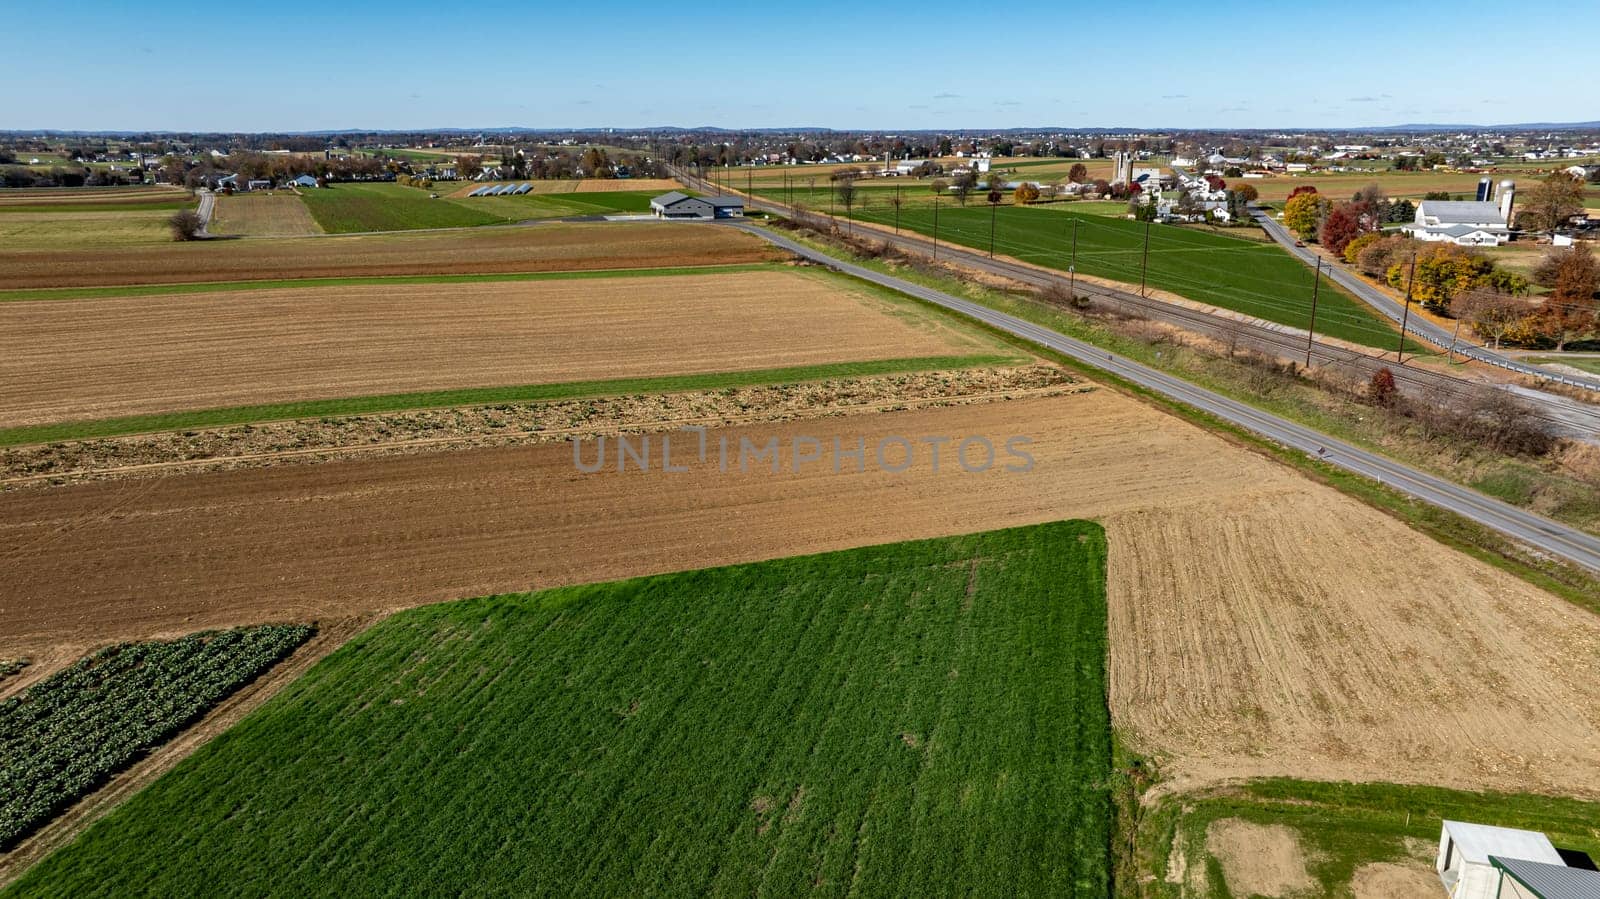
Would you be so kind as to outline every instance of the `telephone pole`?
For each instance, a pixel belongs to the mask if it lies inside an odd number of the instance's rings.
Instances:
[[[937,261],[938,243],[939,205],[938,197],[935,195],[933,217],[933,260]]]
[[[1306,368],[1310,368],[1312,364],[1312,355],[1315,321],[1320,283],[1320,273],[1321,257],[1317,255],[1314,277],[1313,293],[1310,314],[1310,324],[1308,328],[1308,333],[1306,353]]]
[[[1141,297],[1147,296],[1147,292],[1146,287],[1147,283],[1148,263],[1148,252],[1151,223],[1146,221],[1146,228],[1144,236],[1141,277]]]
[[[1079,221],[1073,217],[1072,222],[1071,253],[1071,258],[1069,266],[1069,291],[1072,295],[1072,299],[1076,301],[1075,284],[1075,278],[1076,258],[1078,239],[1078,231]]]
[[[991,202],[991,238],[989,244],[989,250],[988,254],[991,259],[994,255],[995,226],[998,206],[998,202]]]
[[[1400,331],[1399,344],[1397,351],[1397,364],[1403,364],[1403,353],[1406,336],[1406,331],[1409,314],[1409,307],[1412,297],[1412,290],[1414,279],[1416,260],[1415,252],[1413,253],[1410,263],[1404,302],[1403,314]]]

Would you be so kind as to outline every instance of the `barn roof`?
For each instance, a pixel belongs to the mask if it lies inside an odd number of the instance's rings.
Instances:
[[[1466,861],[1488,865],[1490,855],[1562,865],[1562,859],[1546,836],[1540,832],[1446,820],[1442,828],[1455,842],[1457,850]]]
[[[656,197],[650,202],[664,207],[672,205],[686,199],[692,199],[688,195],[679,191],[672,191]]]
[[[1541,899],[1590,899],[1600,895],[1600,872],[1570,867],[1560,864],[1553,864],[1496,856],[1491,856],[1491,862],[1530,890]]]
[[[1423,201],[1418,212],[1424,215],[1438,217],[1441,223],[1506,223],[1497,204],[1489,201]]]

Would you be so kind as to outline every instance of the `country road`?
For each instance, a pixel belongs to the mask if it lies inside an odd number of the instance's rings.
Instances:
[[[1407,332],[1441,348],[1452,348],[1455,352],[1481,362],[1508,370],[1589,390],[1600,391],[1600,379],[1562,373],[1514,359],[1467,341],[1459,341],[1452,332],[1419,315],[1406,316],[1401,302],[1395,300],[1356,275],[1336,265],[1323,265],[1322,270],[1330,279],[1397,324],[1404,320]],[[1251,214],[1264,231],[1292,255],[1310,267],[1317,266],[1318,257],[1312,250],[1296,245],[1295,237],[1264,210],[1251,206]]]
[[[215,202],[216,195],[209,189],[202,188],[198,191],[199,203],[197,213],[200,223],[200,227],[197,233],[202,238],[209,237],[208,229],[214,214]]]
[[[1461,515],[1536,549],[1600,573],[1600,539],[1322,434],[1314,430],[1263,411],[1027,321],[951,295],[841,260],[751,223],[739,222],[730,225],[758,236],[789,252],[861,279],[956,311],[1207,413],[1280,444],[1380,482],[1423,501]]]
[[[1072,290],[1112,308],[1212,337],[1223,343],[1285,359],[1302,359],[1320,368],[1340,371],[1352,381],[1367,382],[1378,370],[1388,368],[1405,395],[1429,403],[1441,397],[1465,398],[1485,385],[1430,368],[1396,364],[1393,359],[1314,339],[1303,330],[1264,321],[1248,321],[1141,295],[1133,289],[1125,290],[1078,280]],[[895,234],[875,228],[871,237],[908,251],[954,261],[963,266],[1039,287],[1053,284],[1066,288],[1067,274],[984,255],[983,251],[931,240],[927,236],[910,232]],[[1532,389],[1494,384],[1519,396],[1554,433],[1600,446],[1600,405]],[[795,214],[780,203],[758,197],[748,197],[750,207],[787,216]],[[681,182],[709,192],[719,192],[719,188],[680,169],[673,172]]]

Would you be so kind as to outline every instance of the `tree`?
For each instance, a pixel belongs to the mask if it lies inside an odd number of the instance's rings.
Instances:
[[[193,210],[185,209],[174,213],[167,221],[176,241],[190,241],[199,239],[203,224],[197,212]]]
[[[943,195],[948,191],[950,186],[949,182],[943,179],[936,179],[931,183],[932,192],[937,195]]]
[[[1087,183],[1088,175],[1087,167],[1081,163],[1074,163],[1070,168],[1068,174],[1068,180],[1072,183],[1079,184],[1083,184]]]
[[[1110,195],[1112,192],[1112,185],[1104,179],[1098,179],[1093,182],[1092,187],[1093,192],[1103,197]]]
[[[1235,184],[1232,190],[1239,197],[1241,201],[1246,203],[1255,202],[1259,197],[1259,192],[1255,186],[1248,184]]]
[[[1384,218],[1385,223],[1404,223],[1414,221],[1416,208],[1414,203],[1407,198],[1390,203],[1385,209]]]
[[[1425,201],[1446,201],[1450,200],[1450,194],[1446,191],[1430,191],[1425,193],[1424,198]]]
[[[1450,304],[1451,314],[1466,322],[1484,339],[1493,341],[1494,348],[1498,350],[1504,337],[1511,331],[1527,324],[1534,317],[1536,310],[1535,305],[1526,300],[1485,289],[1474,289],[1457,296]]]
[[[1307,194],[1318,194],[1317,188],[1313,185],[1301,185],[1294,188],[1288,198],[1292,198]]]
[[[1556,172],[1537,182],[1523,200],[1521,212],[1516,216],[1518,225],[1525,230],[1542,231],[1552,234],[1573,216],[1584,211],[1584,187],[1581,181],[1564,172]]]
[[[1536,327],[1539,333],[1553,342],[1557,351],[1564,351],[1568,343],[1600,336],[1600,304],[1592,299],[1575,302],[1554,302],[1547,300],[1538,317]]]
[[[1370,403],[1381,408],[1393,409],[1397,404],[1399,399],[1399,391],[1392,372],[1388,367],[1383,367],[1374,373],[1368,384],[1367,398]]]
[[[1023,183],[1017,187],[1013,194],[1015,202],[1022,204],[1028,204],[1037,201],[1041,195],[1039,188],[1030,183]]]
[[[1350,243],[1363,234],[1369,232],[1373,229],[1363,222],[1362,209],[1355,203],[1342,203],[1335,207],[1322,222],[1319,232],[1319,242],[1330,251],[1337,254],[1342,254]]]
[[[970,172],[957,174],[954,180],[953,189],[959,204],[965,206],[973,188],[975,182]]]
[[[1580,243],[1570,248],[1556,248],[1546,254],[1534,271],[1534,280],[1541,286],[1551,289],[1554,296],[1562,301],[1585,300],[1593,299],[1600,290],[1600,262],[1587,244]]]
[[[1347,263],[1357,264],[1361,253],[1373,244],[1383,239],[1381,234],[1374,232],[1366,232],[1348,243],[1342,251],[1342,256]]]
[[[1301,193],[1290,197],[1285,206],[1283,223],[1303,240],[1311,239],[1317,230],[1321,212],[1321,199],[1313,190],[1308,193]]]

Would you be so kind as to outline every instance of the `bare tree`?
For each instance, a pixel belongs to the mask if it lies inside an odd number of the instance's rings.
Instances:
[[[196,210],[184,209],[173,214],[167,221],[176,241],[191,241],[199,238],[203,224]]]
[[[1454,316],[1470,324],[1480,336],[1493,341],[1494,348],[1498,350],[1505,336],[1513,330],[1526,323],[1534,316],[1537,306],[1525,299],[1487,289],[1474,289],[1458,295],[1452,300],[1450,308]]]

